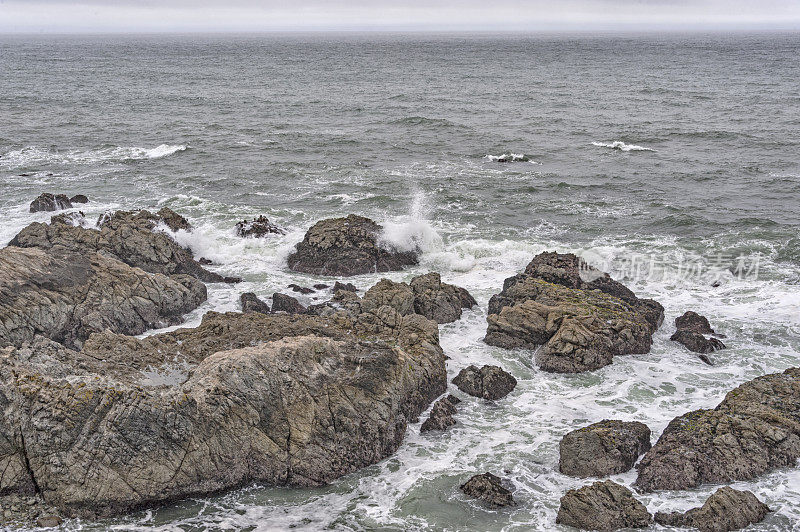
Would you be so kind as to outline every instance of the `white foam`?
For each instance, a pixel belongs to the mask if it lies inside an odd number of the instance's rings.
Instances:
[[[412,251],[424,253],[441,251],[444,246],[442,238],[427,219],[430,208],[424,195],[420,192],[416,192],[413,196],[409,214],[401,217],[397,220],[385,222],[383,231],[379,238],[379,244],[388,248],[398,251]]]
[[[75,149],[63,151],[35,146],[29,146],[16,150],[10,151],[0,157],[0,167],[7,168],[26,167],[47,164],[65,165],[70,164],[93,164],[107,162],[122,162],[132,160],[156,159],[166,157],[189,148],[185,145],[174,145],[162,144],[152,148],[130,147],[116,146],[85,150]]]
[[[490,161],[495,162],[530,162],[534,164],[540,164],[532,161],[524,154],[512,153],[504,153],[500,155],[493,155],[489,154],[484,157]]]
[[[632,144],[628,144],[624,142],[620,141],[614,141],[612,142],[592,142],[592,145],[600,147],[604,147],[613,149],[625,152],[636,151],[655,151],[653,149],[637,145]]]

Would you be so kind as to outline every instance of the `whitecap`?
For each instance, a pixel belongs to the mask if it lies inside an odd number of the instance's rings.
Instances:
[[[531,162],[534,164],[539,164],[534,161],[531,161],[527,156],[523,154],[513,153],[504,153],[500,155],[493,155],[489,154],[484,157],[486,159],[493,162],[509,163],[514,162]]]
[[[176,145],[162,144],[152,148],[113,146],[86,150],[76,149],[61,151],[55,149],[36,146],[27,146],[23,148],[5,153],[0,159],[0,167],[7,168],[26,167],[47,164],[65,165],[70,164],[92,164],[110,162],[121,162],[135,160],[158,159],[189,149],[188,145]]]
[[[635,151],[655,151],[653,149],[637,145],[632,144],[628,144],[624,142],[620,141],[614,141],[609,143],[607,142],[592,142],[592,145],[599,147],[603,147],[617,150],[626,152]]]

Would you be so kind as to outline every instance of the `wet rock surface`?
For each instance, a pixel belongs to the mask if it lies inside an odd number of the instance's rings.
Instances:
[[[391,250],[379,243],[382,226],[367,218],[351,214],[347,217],[322,220],[311,227],[306,234],[302,242],[298,243],[295,250],[287,259],[290,270],[317,275],[336,276],[350,276],[369,273],[401,270],[406,266],[418,264],[417,254],[413,252]]]
[[[578,478],[601,477],[628,471],[633,467],[639,456],[651,449],[650,430],[644,423],[613,420],[604,420],[573,431],[565,435],[559,446],[560,457],[559,466],[561,473]]]
[[[268,304],[257,297],[255,293],[249,292],[240,294],[240,303],[242,308],[242,312],[245,313],[256,312],[266,314],[270,314],[270,308]]]
[[[72,208],[73,206],[70,200],[66,195],[62,194],[43,193],[32,201],[28,210],[32,213],[45,211],[48,212]]]
[[[356,286],[351,283],[344,283],[336,281],[332,289],[334,293],[340,290],[343,290],[353,292],[357,292]]]
[[[486,473],[472,476],[466,483],[460,486],[461,491],[470,497],[484,502],[491,507],[496,508],[515,505],[512,492],[507,488],[503,486],[503,479],[486,471]]]
[[[655,521],[662,525],[697,529],[703,532],[725,532],[743,529],[749,525],[761,522],[770,511],[769,507],[763,503],[750,491],[741,491],[726,487],[722,487],[715,492],[701,507],[692,509],[685,512],[657,512],[654,517]]]
[[[655,445],[645,455],[637,466],[638,471],[637,486],[646,491],[693,488],[706,483],[722,483],[753,478],[776,468],[794,465],[800,456],[800,368],[791,368],[783,372],[759,377],[732,390],[715,409],[688,412],[670,422]]]
[[[456,422],[453,416],[457,413],[456,405],[462,401],[453,395],[448,395],[437,401],[432,408],[429,417],[422,425],[420,430],[422,433],[434,430],[441,431],[445,430],[451,426],[455,425]]]
[[[235,227],[237,236],[242,237],[262,238],[271,235],[284,235],[287,233],[282,229],[268,220],[269,219],[262,215],[251,221],[245,220],[238,222]]]
[[[571,254],[543,253],[534,258],[524,272],[505,280],[503,291],[490,299],[487,332],[484,341],[490,345],[508,348],[537,349],[536,362],[545,371],[572,373],[593,370],[610,364],[614,356],[649,353],[652,342],[652,336],[663,320],[663,307],[656,301],[638,298],[625,286],[586,264],[578,257]]]
[[[82,194],[78,194],[73,196],[69,199],[70,203],[75,204],[85,204],[89,202],[88,197]]]
[[[585,530],[593,530],[608,531],[626,528],[646,528],[652,523],[652,517],[643,504],[634,497],[631,491],[623,486],[607,480],[596,482],[578,489],[569,490],[561,499],[561,503],[557,516],[556,523],[566,525]]]
[[[517,382],[515,378],[498,366],[486,365],[480,368],[471,364],[468,368],[462,369],[452,382],[462,391],[472,396],[490,400],[495,400],[500,399],[508,395],[516,386]]]
[[[707,318],[692,311],[688,311],[676,319],[675,324],[677,329],[670,339],[683,345],[689,350],[697,353],[706,354],[726,347],[724,343],[714,336],[722,336],[717,334],[711,327]],[[700,358],[705,362],[711,365],[711,360],[707,357],[701,356]],[[704,335],[713,335],[708,337]]]
[[[302,314],[306,312],[306,308],[294,297],[280,293],[274,293],[272,297],[272,312],[286,312],[290,314]]]

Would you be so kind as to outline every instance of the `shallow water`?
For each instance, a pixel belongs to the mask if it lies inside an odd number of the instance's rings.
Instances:
[[[715,406],[732,387],[754,377],[800,364],[800,88],[800,40],[795,33],[679,36],[357,36],[0,37],[0,213],[0,242],[6,242],[26,224],[50,219],[48,213],[28,214],[28,203],[42,191],[86,194],[92,201],[81,208],[92,220],[108,209],[169,206],[190,218],[196,229],[176,237],[199,255],[216,261],[216,271],[245,278],[240,286],[209,285],[209,301],[186,319],[193,326],[207,310],[237,310],[239,293],[251,290],[265,298],[292,282],[307,285],[326,280],[286,271],[285,257],[314,220],[354,212],[384,222],[389,244],[423,249],[420,266],[386,276],[399,281],[432,270],[471,291],[481,306],[440,330],[451,378],[468,363],[498,363],[518,378],[516,391],[498,403],[462,402],[456,427],[443,434],[420,435],[414,424],[396,455],[322,489],[299,490],[253,487],[100,523],[68,522],[69,529],[251,530],[308,529],[554,530],[558,501],[565,490],[585,483],[556,473],[558,440],[569,430],[605,418],[644,421],[658,435],[673,417],[691,409]],[[529,354],[483,345],[487,300],[537,253],[546,250],[587,252],[639,294],[659,300],[668,313],[650,354],[617,358],[611,366],[583,375],[552,375],[537,370]],[[800,530],[800,468],[790,468],[733,486],[751,489],[775,511],[754,530]],[[669,339],[674,318],[690,308],[704,314],[728,339],[710,367]],[[485,469],[512,479],[518,507],[492,512],[462,497],[457,485]],[[716,486],[640,496],[650,510],[688,508],[702,502]],[[288,230],[264,241],[236,239],[233,224],[261,213]],[[373,285],[381,275],[353,278],[360,290]],[[741,255],[748,275],[730,273]],[[527,160],[497,162],[503,154],[516,154]],[[635,477],[631,472],[613,478],[629,485]]]

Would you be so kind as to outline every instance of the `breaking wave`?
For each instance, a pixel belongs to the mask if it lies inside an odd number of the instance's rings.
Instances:
[[[614,141],[609,143],[607,142],[592,142],[592,145],[599,147],[603,147],[617,150],[625,152],[636,151],[655,151],[653,149],[637,145],[632,144],[628,144],[624,142],[620,141]]]
[[[36,146],[28,146],[20,149],[7,152],[0,157],[0,166],[5,168],[26,167],[45,164],[58,164],[62,165],[77,164],[94,164],[108,162],[122,162],[136,160],[157,159],[169,156],[189,148],[185,145],[174,145],[162,144],[152,148],[109,146],[95,149],[83,150],[77,149],[62,151],[55,149]]]

